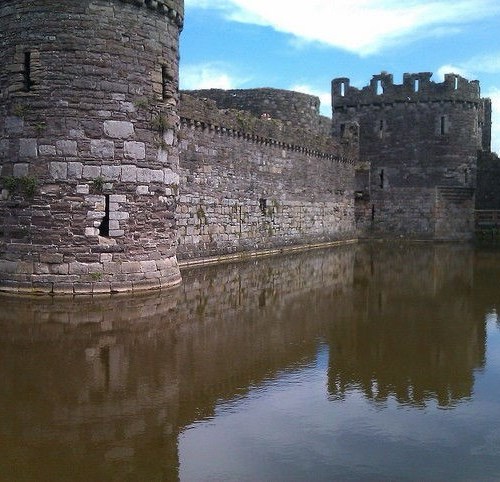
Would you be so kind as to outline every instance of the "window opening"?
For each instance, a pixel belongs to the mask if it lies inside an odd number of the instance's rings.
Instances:
[[[373,222],[375,219],[375,206],[376,205],[372,204],[371,209],[371,221]],[[372,272],[373,274],[373,270],[372,268]]]
[[[343,138],[345,134],[345,130],[346,126],[343,122],[341,125],[340,123],[340,137]]]
[[[420,86],[420,81],[419,79],[415,79],[414,86],[414,90],[415,92],[419,92]]]
[[[457,90],[458,88],[458,77],[455,77],[454,80],[454,90]]]
[[[441,116],[440,123],[440,131],[441,135],[444,135],[446,132],[446,116]]]
[[[266,214],[267,204],[267,200],[263,198],[260,198],[259,201],[259,208],[262,214],[264,215]]]
[[[166,66],[164,65],[163,64],[161,68],[162,78],[162,99],[165,100],[167,96],[166,93],[166,87],[167,75]]]
[[[105,237],[109,237],[109,221],[110,205],[110,201],[109,196],[107,193],[105,196],[105,214],[99,226],[99,235]]]
[[[342,82],[340,84],[340,96],[343,97],[345,96],[345,84],[346,83]]]
[[[382,87],[382,82],[381,80],[377,80],[376,87],[376,94],[379,95],[383,94],[384,92],[383,85]]]
[[[384,187],[384,172],[383,168],[380,172],[379,176],[380,178],[380,188],[383,189]]]
[[[24,52],[24,69],[23,73],[24,81],[24,90],[27,92],[31,91],[31,89],[34,83],[32,80],[31,75],[31,52],[27,51],[29,52]]]

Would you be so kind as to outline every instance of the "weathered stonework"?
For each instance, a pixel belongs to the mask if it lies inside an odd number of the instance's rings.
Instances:
[[[474,235],[474,212],[478,151],[489,149],[487,145],[491,126],[485,120],[487,116],[487,100],[480,97],[479,83],[453,74],[446,75],[443,84],[430,81],[431,73],[405,74],[402,85],[394,85],[391,74],[374,75],[369,86],[359,90],[350,86],[349,79],[339,78],[332,81],[334,135],[342,136],[347,121],[358,120],[360,127],[360,158],[370,163],[369,180],[357,193],[357,218],[360,235],[372,237],[388,237],[399,236],[423,239],[470,240]],[[366,178],[366,168],[358,171],[360,178]]]
[[[341,155],[341,146],[330,137],[323,136],[321,129],[299,129],[276,119],[258,118],[246,112],[233,110],[218,110],[213,103],[195,99],[184,94],[181,99],[180,164],[180,197],[176,215],[179,233],[178,255],[182,258],[195,258],[281,247],[322,243],[355,238],[353,187],[354,177],[354,160]],[[308,95],[310,104],[314,104],[316,98]]]
[[[0,247],[0,286],[2,290],[21,293],[79,294],[140,290],[174,285],[181,280],[176,258],[175,211],[178,179],[171,175],[178,172],[178,39],[183,20],[183,0],[134,1],[104,0],[84,0],[77,2],[6,0],[0,3],[0,148],[2,188],[0,207],[1,228]],[[140,189],[140,183],[147,183],[147,190]],[[168,129],[168,143],[162,139]]]

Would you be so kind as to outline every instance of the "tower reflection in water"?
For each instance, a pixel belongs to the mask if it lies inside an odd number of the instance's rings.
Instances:
[[[361,245],[184,271],[184,284],[175,290],[125,297],[62,299],[1,298],[0,343],[2,389],[0,395],[0,478],[15,480],[139,480],[177,480],[179,472],[178,435],[190,424],[213,416],[218,403],[245,396],[251,390],[287,370],[296,369],[315,360],[320,344],[329,344],[328,382],[325,397],[339,401],[351,390],[361,391],[367,399],[382,405],[389,397],[413,407],[423,407],[431,400],[448,409],[472,396],[475,371],[485,364],[485,305],[498,302],[489,284],[494,272],[486,273],[477,266],[489,264],[467,247],[378,246]]]

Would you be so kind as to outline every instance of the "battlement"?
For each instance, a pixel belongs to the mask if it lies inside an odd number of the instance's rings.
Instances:
[[[437,83],[431,80],[432,72],[410,73],[404,73],[402,84],[394,84],[392,74],[383,72],[373,76],[368,86],[358,89],[351,86],[349,78],[337,78],[332,81],[332,100],[334,109],[376,104],[439,102],[467,102],[479,105],[481,101],[479,82],[475,80],[469,81],[459,75],[451,73],[446,75],[443,83]]]
[[[165,15],[176,23],[179,28],[183,28],[184,14],[184,4],[183,0],[120,0],[121,2],[138,6],[139,7],[146,7],[152,10],[158,11],[160,13]]]
[[[235,89],[231,90],[211,89],[190,91],[186,93],[199,98],[206,98],[214,101],[219,109],[232,109],[249,112],[256,117],[277,119],[288,125],[298,126],[313,131],[323,130],[323,135],[328,135],[330,128],[329,122],[325,129],[327,123],[319,113],[320,99],[316,96],[293,91],[270,88],[256,88],[254,89]]]
[[[293,151],[299,151],[311,156],[352,163],[353,159],[344,156],[346,149],[341,150],[341,144],[331,137],[328,131],[311,130],[298,125],[285,122],[275,117],[266,117],[254,115],[251,111],[228,108],[220,109],[215,100],[192,95],[192,91],[181,93],[179,116],[180,114],[182,126],[203,130],[207,130],[261,144]],[[226,91],[216,91],[222,95]],[[197,94],[204,91],[196,91]]]

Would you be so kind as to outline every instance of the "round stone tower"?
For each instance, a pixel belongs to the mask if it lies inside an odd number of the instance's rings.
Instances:
[[[178,68],[179,36],[183,22],[183,0],[2,0],[0,7],[0,171],[1,187],[0,210],[0,290],[21,293],[79,294],[135,291],[171,286],[181,281],[176,256],[176,228],[174,215],[178,189]]]
[[[360,159],[370,162],[369,191],[360,196],[360,204],[370,204],[362,209],[367,214],[370,233],[376,237],[396,236],[430,239],[470,240],[474,233],[474,201],[478,151],[484,148],[487,126],[485,122],[485,99],[481,99],[479,81],[470,81],[455,74],[447,74],[443,83],[433,83],[430,72],[404,74],[403,84],[393,84],[393,75],[385,73],[373,76],[369,85],[361,89],[352,87],[348,78],[337,78],[332,81],[334,134],[342,138],[347,121],[358,121],[360,126]]]

